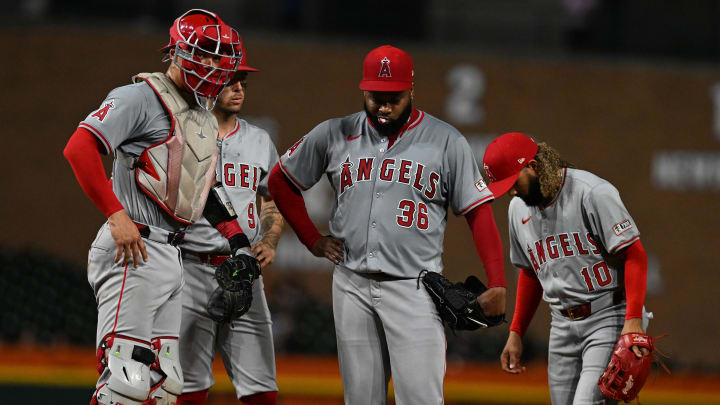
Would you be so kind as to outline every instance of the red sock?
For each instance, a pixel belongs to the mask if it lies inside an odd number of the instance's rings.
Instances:
[[[177,400],[176,405],[205,405],[208,394],[208,389],[206,389],[201,391],[183,394],[179,396]]]
[[[240,399],[242,404],[253,405],[276,405],[277,392],[267,392],[259,393],[248,396],[243,397]]]

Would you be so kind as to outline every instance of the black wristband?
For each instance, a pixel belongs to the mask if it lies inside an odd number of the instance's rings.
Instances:
[[[250,247],[251,246],[248,238],[244,233],[240,233],[235,235],[228,239],[230,246],[231,250],[233,253],[242,248]]]

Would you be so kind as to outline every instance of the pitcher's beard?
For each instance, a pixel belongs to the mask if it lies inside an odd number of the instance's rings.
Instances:
[[[383,136],[391,136],[397,134],[400,130],[407,122],[412,112],[412,103],[410,102],[398,118],[389,122],[384,124],[380,123],[376,115],[372,114],[364,103],[363,104],[364,109],[374,128]]]

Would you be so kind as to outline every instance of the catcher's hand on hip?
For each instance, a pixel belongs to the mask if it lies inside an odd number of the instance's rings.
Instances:
[[[136,225],[123,209],[110,215],[108,219],[109,227],[111,235],[117,246],[116,254],[114,260],[116,263],[122,258],[122,265],[126,266],[132,257],[133,265],[136,269],[140,261],[140,256],[145,263],[147,260],[147,251],[141,236]]]
[[[527,369],[519,363],[522,355],[523,349],[522,339],[519,334],[513,331],[510,331],[506,344],[501,355],[501,368],[508,373],[517,374],[524,372]]]
[[[311,252],[317,257],[322,257],[326,258],[335,264],[341,264],[344,260],[344,242],[337,238],[330,236],[322,236],[313,245]]]

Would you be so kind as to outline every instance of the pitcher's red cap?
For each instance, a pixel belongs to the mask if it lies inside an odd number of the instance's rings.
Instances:
[[[487,147],[484,154],[483,161],[484,170],[490,181],[488,187],[497,199],[510,190],[515,183],[521,171],[537,154],[538,148],[537,144],[529,137],[521,133],[515,132],[504,134],[494,139]]]
[[[391,92],[403,91],[410,89],[413,83],[414,70],[412,59],[408,53],[398,48],[389,45],[385,45],[374,49],[368,53],[364,60],[363,67],[363,78],[359,85],[360,90],[372,91]]]

